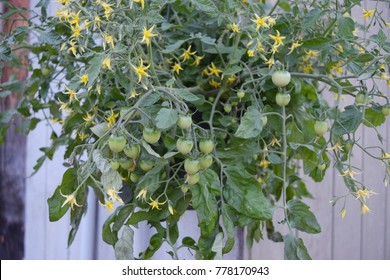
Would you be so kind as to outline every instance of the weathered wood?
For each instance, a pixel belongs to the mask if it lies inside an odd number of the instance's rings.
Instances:
[[[14,117],[12,120],[6,135],[5,143],[0,148],[0,259],[22,259],[24,255],[24,226],[25,192],[25,169],[26,147],[26,137],[17,131],[17,127],[21,124],[22,120],[20,117]],[[5,82],[13,75],[19,80],[26,79],[28,72],[26,68],[14,68],[5,63],[2,68],[2,73],[1,82]],[[26,25],[25,21],[19,20],[21,15],[13,15],[9,19],[4,21],[3,32],[7,33],[16,27]],[[0,111],[17,108],[18,102],[18,95],[12,94],[7,97],[0,100]],[[13,5],[19,8],[24,7],[29,9],[29,0],[9,0],[9,4]],[[22,65],[26,65],[27,55],[27,51],[19,51],[16,55],[21,59]],[[7,6],[4,6],[4,13],[7,12]],[[28,18],[28,12],[23,15]]]

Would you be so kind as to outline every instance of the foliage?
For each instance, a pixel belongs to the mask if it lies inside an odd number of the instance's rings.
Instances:
[[[369,211],[365,201],[373,192],[353,177],[357,170],[351,163],[352,150],[361,149],[387,166],[390,155],[381,147],[376,147],[382,154],[376,157],[363,147],[355,133],[362,124],[376,131],[390,113],[388,98],[380,90],[384,83],[389,84],[390,43],[383,29],[390,27],[379,9],[363,10],[360,23],[350,16],[352,8],[361,6],[361,1],[277,1],[273,7],[265,1],[153,0],[126,1],[116,0],[61,0],[55,16],[47,16],[48,1],[43,0],[36,6],[42,11],[25,27],[16,28],[11,34],[4,34],[0,47],[0,60],[22,68],[14,52],[19,48],[28,48],[31,53],[30,65],[31,77],[23,82],[11,80],[1,84],[1,99],[13,92],[20,93],[20,105],[17,111],[0,112],[0,140],[4,140],[7,125],[15,114],[21,114],[25,120],[21,128],[26,133],[36,127],[39,122],[60,123],[62,130],[51,134],[52,146],[41,148],[43,154],[34,169],[38,169],[61,145],[66,147],[65,158],[68,168],[61,184],[49,200],[50,220],[57,220],[70,210],[72,228],[69,239],[71,245],[87,205],[87,190],[92,189],[100,203],[113,213],[103,226],[102,239],[115,248],[117,258],[151,258],[164,242],[172,246],[171,257],[180,258],[180,249],[187,248],[199,259],[219,258],[234,247],[235,227],[246,227],[248,245],[260,240],[264,231],[271,240],[285,243],[285,258],[290,259],[310,259],[303,240],[295,236],[292,228],[311,234],[319,233],[321,228],[310,208],[301,200],[312,197],[306,187],[301,170],[317,182],[323,179],[327,169],[332,166],[344,177],[348,194],[334,199],[334,203],[354,196],[361,205],[363,214]],[[133,256],[133,227],[145,220],[156,230],[147,249],[138,256]],[[196,242],[187,236],[180,241],[177,224],[185,212],[194,209],[199,219],[200,235]],[[285,236],[274,230],[274,221],[286,225]],[[272,220],[274,212],[284,211],[283,221]],[[356,98],[356,103],[344,105],[342,101],[345,96]],[[9,11],[1,19],[19,11],[9,6]],[[362,37],[363,31],[372,32],[370,37]],[[375,25],[381,27],[378,32],[369,30]],[[37,38],[28,43],[28,36]]]

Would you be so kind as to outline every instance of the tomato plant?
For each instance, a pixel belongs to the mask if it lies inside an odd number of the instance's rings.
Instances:
[[[145,221],[156,230],[149,247],[137,257],[149,260],[164,242],[172,248],[170,254],[175,259],[180,258],[180,250],[189,249],[198,259],[212,259],[231,251],[236,241],[235,227],[246,228],[248,246],[263,238],[285,243],[285,257],[289,259],[310,259],[309,255],[299,232],[318,234],[322,228],[304,199],[311,196],[305,182],[308,176],[315,182],[322,181],[328,170],[333,169],[343,177],[346,186],[345,195],[334,198],[335,208],[341,204],[344,218],[346,202],[359,203],[362,214],[369,213],[369,197],[375,193],[355,176],[358,170],[350,163],[355,150],[361,150],[378,161],[378,168],[384,168],[384,182],[389,180],[389,155],[383,146],[367,149],[357,133],[362,126],[378,135],[379,143],[383,140],[376,127],[382,125],[390,114],[390,104],[383,88],[390,86],[389,70],[390,50],[385,28],[390,26],[379,9],[362,10],[361,17],[365,24],[358,23],[350,14],[362,8],[361,1],[298,1],[248,1],[170,0],[126,1],[106,0],[60,1],[55,16],[47,16],[47,1],[39,2],[42,14],[26,27],[4,35],[0,44],[0,60],[16,67],[24,65],[15,59],[15,52],[23,48],[30,50],[29,67],[32,71],[29,80],[21,82],[12,80],[0,84],[1,98],[17,90],[21,97],[18,109],[0,112],[0,143],[4,138],[14,115],[18,114],[25,119],[19,130],[27,133],[44,120],[50,128],[54,122],[62,128],[51,133],[51,145],[43,149],[34,169],[38,170],[61,146],[65,146],[66,171],[61,184],[48,200],[50,221],[58,221],[70,210],[72,228],[68,237],[71,246],[87,207],[87,190],[112,213],[104,225],[101,233],[104,241],[113,246],[119,259],[133,259],[132,234],[120,236],[119,232]],[[186,211],[196,211],[200,233],[197,238],[180,236],[178,224]],[[28,35],[39,37],[32,43],[28,43]],[[363,37],[364,32],[371,32],[371,36]],[[282,217],[274,214],[280,208]]]

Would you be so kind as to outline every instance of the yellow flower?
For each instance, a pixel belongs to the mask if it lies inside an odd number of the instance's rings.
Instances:
[[[73,15],[73,19],[70,21],[68,22],[72,25],[76,25],[74,26],[79,27],[79,15],[81,11],[81,9],[78,13]]]
[[[202,75],[205,76],[211,76],[211,74],[209,73],[207,68],[205,68],[204,70],[203,68]]]
[[[196,51],[192,52],[191,53],[191,48],[192,46],[190,45],[187,50],[186,49],[180,57],[181,58],[183,58],[182,62],[184,62],[189,59],[191,55],[195,55],[196,53]]]
[[[67,195],[62,194],[61,189],[60,192],[61,196],[62,196],[66,198],[64,202],[61,207],[61,208],[65,206],[65,205],[69,203],[70,206],[72,210],[74,209],[74,205],[76,205],[78,207],[82,207],[82,205],[79,205],[76,200],[76,194],[75,192],[71,193],[73,194]]]
[[[319,55],[319,51],[318,51],[308,50],[310,51],[305,51],[308,57],[310,58],[317,57]]]
[[[275,63],[275,61],[273,55],[270,59],[265,62],[265,64],[267,64],[270,69]]]
[[[281,147],[281,144],[279,140],[274,136],[273,137],[270,143],[270,144],[272,147],[276,145],[280,147]]]
[[[106,44],[111,45],[111,46],[114,50],[114,40],[113,36],[107,34],[103,34],[103,38],[104,42],[103,41],[103,46],[104,50],[106,48]]]
[[[123,200],[117,195],[121,192],[119,192],[113,188],[109,188],[111,189],[106,190],[106,192],[109,197],[110,202],[114,202],[117,201],[123,204],[124,204]]]
[[[140,3],[141,5],[142,11],[144,8],[145,3],[144,2],[146,1],[142,0],[133,0],[133,2]]]
[[[371,213],[371,211],[367,206],[367,205],[363,203],[361,206],[361,214]]]
[[[258,163],[259,166],[263,168],[267,168],[270,164],[270,162],[264,158]]]
[[[211,62],[211,66],[209,66],[207,67],[209,71],[207,74],[209,76],[214,75],[219,78],[220,77],[220,73],[223,73],[223,71],[219,69],[215,66],[213,62]]]
[[[260,27],[264,27],[268,28],[269,26],[270,25],[266,22],[268,21],[270,17],[268,16],[262,18],[260,17],[255,13],[255,19],[252,19],[250,20],[256,24],[256,31],[258,31]]]
[[[83,132],[79,132],[81,133],[78,133],[78,137],[80,138],[80,140],[84,141],[82,140],[86,139],[87,135]]]
[[[135,90],[132,90],[130,95],[129,99],[137,97],[137,96],[141,94],[137,94]]]
[[[157,36],[159,34],[152,33],[155,26],[154,24],[150,29],[147,29],[144,25],[143,30],[143,37],[141,41],[142,42],[146,42],[147,45],[151,44],[150,43],[150,38]]]
[[[110,116],[106,117],[106,119],[109,123],[108,122],[107,128],[111,128],[114,124],[116,121],[116,119],[119,115],[119,113],[116,113],[116,115],[112,109],[111,108],[111,112]]]
[[[388,28],[390,28],[390,22],[385,22],[385,26]]]
[[[105,13],[104,17],[107,19],[111,16],[113,9],[110,7],[114,5],[115,4],[109,4],[102,2],[101,5],[105,11]]]
[[[85,74],[81,76],[79,81],[80,83],[84,83],[85,86],[87,84],[89,79],[88,74]]]
[[[219,88],[221,85],[221,83],[216,81],[213,79],[212,78],[209,82],[210,86],[214,87],[215,88]]]
[[[57,3],[67,6],[70,4],[68,3],[74,0],[59,0],[55,2],[57,2]]]
[[[106,59],[105,57],[102,63],[102,67],[106,69],[112,70],[111,65],[111,61],[110,57],[106,57]]]
[[[80,26],[79,26],[74,27],[76,28],[72,27],[71,26],[72,34],[70,38],[74,37],[75,38],[79,37],[81,34],[80,34],[82,30]]]
[[[254,51],[252,50],[248,50],[247,53],[248,57],[254,57]]]
[[[145,201],[146,201],[147,191],[147,189],[142,189],[138,194],[136,197],[136,199],[141,199]]]
[[[314,64],[309,63],[305,65],[302,69],[303,72],[306,73],[310,73],[314,70],[313,65]]]
[[[172,216],[173,215],[174,215],[175,210],[174,210],[172,206],[168,203],[168,210]]]
[[[153,200],[151,197],[150,200],[152,202],[147,203],[152,207],[152,209],[162,210],[158,207],[161,205],[165,204],[167,202],[165,201],[161,203],[158,203],[160,202]]]
[[[296,48],[300,47],[303,43],[295,42],[293,42],[290,48],[289,47],[290,51],[288,54],[291,54]]]
[[[355,198],[357,199],[361,198],[365,203],[366,201],[366,200],[370,198],[371,195],[375,195],[378,194],[373,191],[374,190],[369,190],[365,188],[364,189],[360,189],[355,193],[357,197]]]
[[[389,77],[385,72],[383,72],[380,74],[380,78],[384,80],[386,80],[390,79],[390,75]]]
[[[263,184],[264,182],[264,180],[260,177],[257,178],[258,183]]]
[[[70,16],[69,11],[69,10],[61,8],[59,9],[57,9],[56,12],[55,16],[59,18],[59,19],[61,22],[64,18],[64,20],[68,20]]]
[[[344,218],[346,214],[346,210],[344,206],[340,213],[342,219],[344,219]]]
[[[274,45],[280,46],[278,45],[284,45],[283,40],[283,39],[287,38],[285,36],[281,36],[279,31],[277,30],[276,29],[277,35],[275,36],[273,35],[269,35],[270,38],[274,40]]]
[[[232,31],[236,33],[239,33],[240,32],[239,27],[236,23],[233,23],[232,26]]]
[[[77,100],[78,101],[79,101],[77,97],[77,93],[73,90],[67,87],[66,88],[65,86],[66,90],[65,94],[69,95],[69,102],[72,102],[73,99]]]
[[[86,30],[89,31],[89,29],[91,22],[87,20],[84,20],[84,25]]]
[[[383,153],[382,157],[385,159],[390,159],[390,154],[384,151],[381,153]]]
[[[275,23],[276,25],[276,19],[275,19],[271,17],[270,16],[267,20],[270,27],[272,27]]]
[[[100,29],[100,26],[101,20],[99,16],[95,16],[94,19],[94,26],[98,26]]]
[[[342,171],[343,175],[342,173],[342,176],[347,176],[353,179],[354,179],[354,175],[359,174],[361,173],[356,172],[349,168],[347,169]]]
[[[264,52],[265,50],[261,42],[258,42],[256,46],[256,50],[260,52]]]
[[[67,110],[69,109],[68,107],[68,103],[62,102],[58,97],[57,99],[60,105],[59,111],[63,110]]]
[[[366,20],[371,17],[373,16],[376,11],[376,9],[367,10],[363,9],[363,16]]]
[[[231,85],[231,84],[235,84],[233,83],[235,82],[237,77],[235,75],[231,75],[227,80],[227,83]]]
[[[175,62],[175,63],[172,67],[172,71],[175,72],[177,73],[175,74],[179,74],[180,71],[183,70],[183,69],[179,63]]]
[[[195,54],[194,58],[194,62],[190,65],[194,65],[199,66],[199,65],[201,61],[204,57],[204,55],[202,56],[196,56]]]
[[[279,51],[278,50],[279,45],[275,44],[274,44],[271,49],[271,53],[274,54]]]
[[[132,65],[133,69],[134,69],[138,76],[138,83],[141,82],[143,76],[150,77],[150,75],[144,71],[147,70],[150,66],[151,65],[145,66],[143,65],[143,61],[141,57],[140,61],[140,65],[137,67],[136,67]]]
[[[108,212],[112,211],[113,209],[114,204],[110,201],[106,199],[105,198],[105,202],[103,205],[99,200],[99,203],[103,206],[107,208]]]
[[[339,151],[343,151],[343,149],[339,143],[338,142],[334,144],[335,145],[329,148],[326,149],[328,150],[335,150],[336,152]]]
[[[95,117],[92,113],[92,115],[87,112],[87,114],[83,116],[83,119],[86,123],[86,125],[95,124],[94,119]]]

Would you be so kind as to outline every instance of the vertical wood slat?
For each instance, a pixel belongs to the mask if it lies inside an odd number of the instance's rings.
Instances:
[[[385,207],[385,214],[384,218],[385,222],[384,237],[385,241],[384,250],[384,257],[387,261],[388,260],[390,259],[390,225],[389,221],[390,213],[390,191],[388,186],[386,186],[385,194],[386,198]],[[390,150],[390,124],[388,121],[387,123],[386,144],[386,149],[388,153]],[[387,18],[389,21],[390,17],[390,3],[387,7]],[[389,96],[390,90],[388,86],[386,89],[386,94],[388,98]],[[387,30],[387,35],[389,39],[390,34],[390,30]]]

